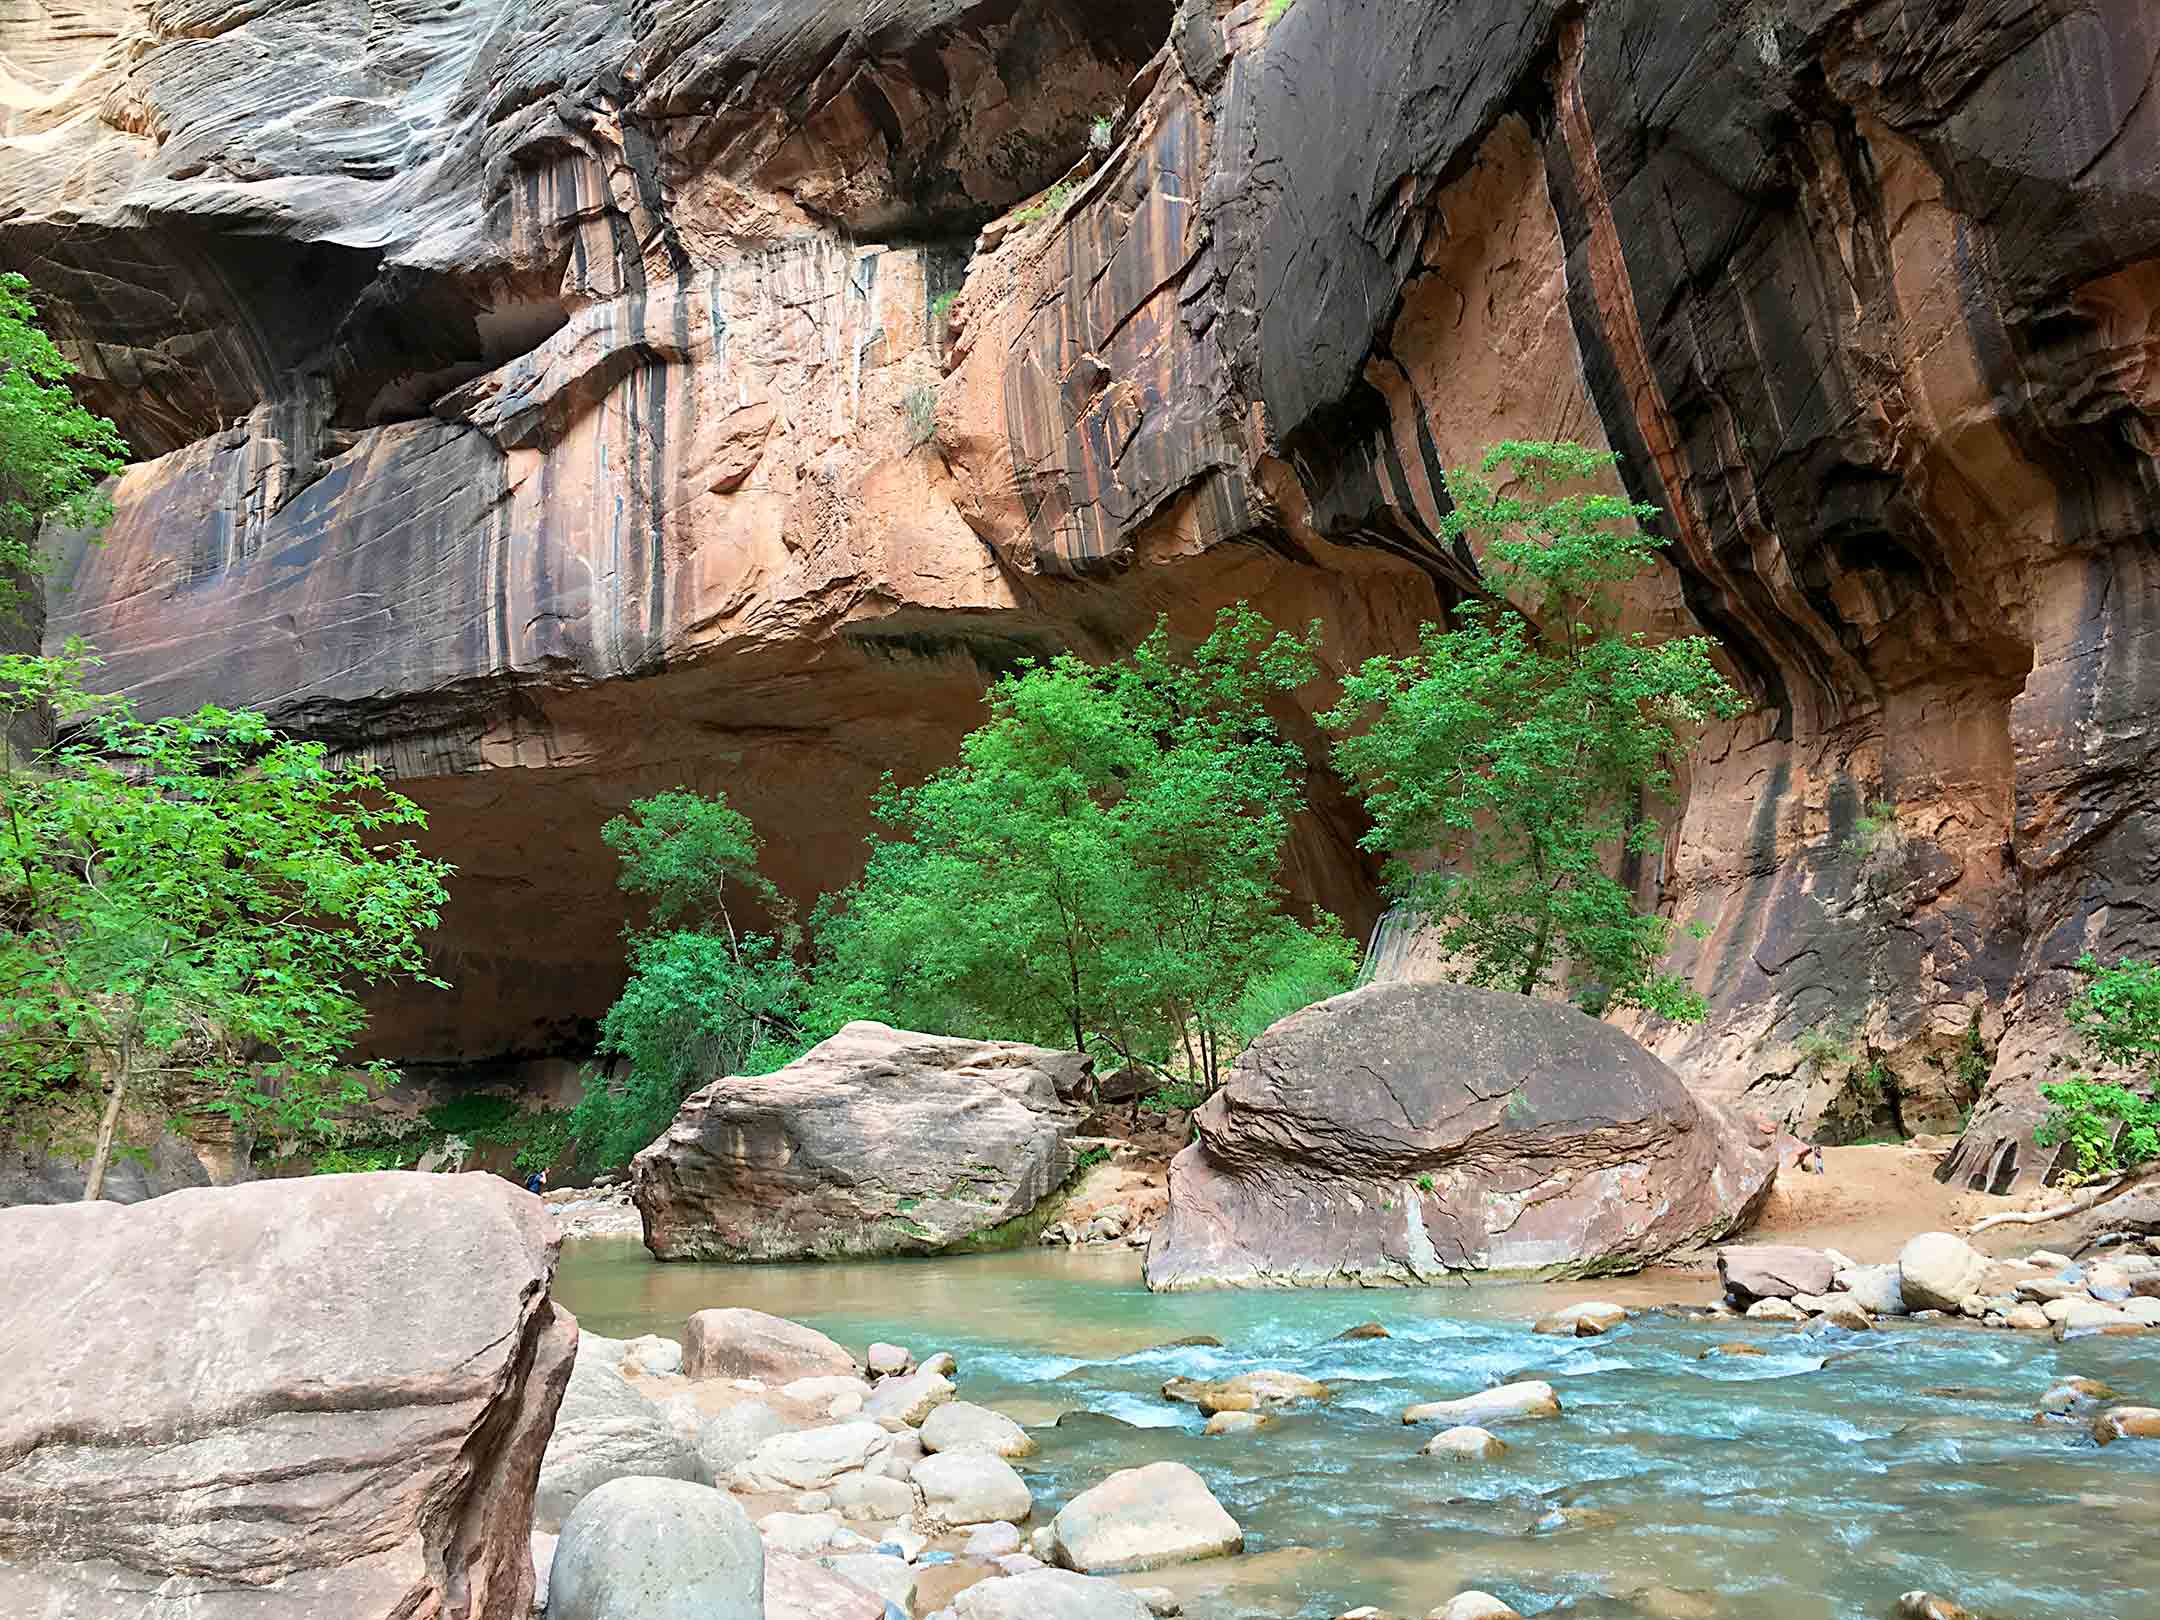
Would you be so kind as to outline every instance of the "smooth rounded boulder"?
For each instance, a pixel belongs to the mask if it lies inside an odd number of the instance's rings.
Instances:
[[[927,1456],[913,1467],[909,1479],[922,1495],[928,1514],[949,1524],[960,1525],[1026,1520],[1033,1513],[1033,1497],[1025,1481],[1003,1459],[988,1451],[962,1448]]]
[[[1487,1430],[1474,1426],[1459,1426],[1445,1430],[1426,1443],[1420,1454],[1426,1456],[1478,1461],[1495,1460],[1509,1449],[1505,1442]]]
[[[764,1543],[743,1509],[724,1493],[696,1483],[654,1478],[623,1478],[602,1485],[581,1501],[563,1528],[551,1570],[548,1620],[766,1620]]]
[[[934,1408],[921,1424],[920,1435],[925,1450],[932,1453],[969,1447],[987,1450],[1007,1459],[1032,1455],[1038,1447],[1021,1426],[1002,1413],[970,1403],[953,1401]]]
[[[789,1422],[762,1401],[748,1398],[700,1420],[692,1445],[706,1482],[725,1488],[735,1469],[766,1441],[791,1430]]]
[[[1052,1519],[1050,1542],[1053,1562],[1081,1573],[1101,1575],[1144,1571],[1243,1551],[1244,1533],[1194,1470],[1176,1462],[1162,1462],[1118,1472],[1073,1499]]]
[[[857,1368],[851,1353],[830,1338],[801,1324],[746,1307],[699,1310],[686,1322],[682,1372],[693,1380],[717,1378],[752,1379],[776,1385],[810,1377],[856,1377]]]
[[[559,1239],[541,1201],[496,1177],[383,1173],[281,1179],[181,1191],[130,1205],[100,1202],[0,1209],[0,1546],[0,1615],[126,1617],[183,1610],[193,1620],[377,1620],[425,1613],[441,1620],[525,1620],[534,1587],[531,1522],[536,1477],[577,1348],[577,1323],[549,1294]]]
[[[1475,1590],[1462,1593],[1428,1613],[1426,1620],[1524,1620],[1519,1612],[1493,1594]]]
[[[954,1620],[1151,1620],[1151,1612],[1144,1601],[1117,1583],[1064,1570],[1040,1569],[972,1585],[955,1599],[949,1611]]]
[[[1468,1273],[1540,1276],[1638,1268],[1684,1246],[1718,1240],[1755,1218],[1776,1175],[1776,1153],[1729,1112],[1698,1099],[1671,1069],[1620,1030],[1563,1004],[1457,984],[1400,982],[1368,985],[1290,1014],[1246,1046],[1225,1082],[1194,1115],[1196,1138],[1171,1163],[1167,1210],[1147,1251],[1143,1277],[1151,1289],[1437,1283]]]
[[[1901,1296],[1909,1311],[1931,1309],[1958,1312],[1967,1298],[1978,1293],[1993,1263],[1963,1240],[1949,1233],[1933,1232],[1916,1235],[1905,1244],[1898,1257]]]
[[[643,1475],[704,1483],[705,1474],[696,1452],[687,1444],[664,1412],[627,1383],[623,1375],[605,1360],[586,1361],[581,1355],[573,1369],[543,1456],[534,1503],[534,1529],[557,1533],[583,1498],[597,1487],[617,1478]]]
[[[1560,1416],[1561,1407],[1552,1385],[1539,1379],[1515,1382],[1451,1400],[1415,1404],[1403,1410],[1402,1421],[1406,1424],[1440,1423],[1450,1427],[1516,1419]]]
[[[755,1492],[809,1491],[826,1488],[844,1474],[870,1468],[890,1452],[894,1438],[875,1421],[855,1420],[824,1427],[781,1434],[764,1442],[734,1470],[730,1480],[735,1488]]]

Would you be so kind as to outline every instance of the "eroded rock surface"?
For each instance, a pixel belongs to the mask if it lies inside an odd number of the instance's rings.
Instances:
[[[1465,1272],[1569,1277],[1635,1269],[1682,1245],[1717,1238],[1751,1220],[1775,1178],[1775,1156],[1724,1110],[1698,1101],[1673,1072],[1619,1030],[1562,1005],[1448,983],[1371,985],[1316,1005],[1275,1024],[1241,1054],[1226,1084],[1195,1114],[1197,1140],[1171,1163],[1169,1209],[1146,1256],[1145,1278],[1152,1289],[1434,1282]]]
[[[127,1207],[104,1202],[0,1211],[0,1353],[10,1391],[0,1418],[0,1611],[12,1615],[127,1615],[145,1620],[303,1620],[330,1614],[372,1620],[426,1613],[448,1620],[526,1620],[533,1588],[532,1515],[535,1480],[576,1351],[576,1323],[549,1298],[556,1242],[540,1202],[498,1178],[383,1174],[307,1178],[178,1192]]]
[[[1241,596],[1288,623],[1323,617],[1330,664],[1394,649],[1473,581],[1478,558],[1439,539],[1443,468],[1502,438],[1572,436],[1621,451],[1628,492],[1664,506],[1671,561],[1634,604],[1644,629],[1712,631],[1757,709],[1709,741],[1640,892],[1706,933],[1680,951],[1712,1015],[1644,1038],[1692,1080],[1808,1135],[1949,1129],[1986,1089],[1948,1175],[1997,1188],[2046,1172],[2031,1081],[2058,1047],[2076,956],[2160,948],[2153,907],[2118,900],[2151,884],[2160,367],[2160,20],[2143,0],[2049,6],[1837,0],[1771,5],[1466,0],[1449,6],[1139,0],[1016,7],[594,6],[330,4],[31,11],[9,35],[0,175],[0,263],[30,271],[63,340],[141,454],[104,549],[65,548],[51,634],[87,633],[147,709],[246,702],[386,765],[431,812],[430,845],[461,865],[440,958],[457,991],[385,1004],[384,1050],[440,1060],[577,1047],[621,967],[613,930],[556,924],[614,906],[598,824],[636,792],[721,785],[774,839],[774,875],[798,900],[851,874],[878,774],[918,775],[947,758],[989,674],[1036,650],[1118,651],[1166,608],[1185,631]],[[1296,883],[1361,927],[1375,909],[1353,822],[1324,781],[1292,862]],[[1414,938],[1393,939],[1385,972],[1431,972]]]
[[[773,1075],[723,1078],[688,1098],[667,1133],[632,1161],[632,1187],[650,1249],[661,1259],[783,1260],[846,1255],[920,1254],[1029,1235],[1016,1229],[1065,1180],[1074,1163],[1070,1140],[1084,1120],[1089,1059],[1022,1044],[922,1035],[858,1021]]]

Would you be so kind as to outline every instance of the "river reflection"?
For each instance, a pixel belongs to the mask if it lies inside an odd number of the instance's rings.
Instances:
[[[1654,1620],[1882,1620],[1898,1592],[1926,1586],[2004,1620],[2160,1620],[2160,1443],[2094,1448],[2080,1428],[2031,1424],[2037,1394],[2062,1373],[2101,1378],[2139,1400],[2160,1400],[2160,1342],[2132,1337],[2071,1341],[1935,1324],[1854,1335],[1644,1315],[1602,1339],[1565,1341],[1531,1335],[1529,1322],[1552,1303],[1597,1295],[1633,1305],[1707,1296],[1707,1286],[1652,1280],[1565,1286],[1148,1295],[1130,1252],[1036,1251],[949,1260],[771,1267],[656,1265],[634,1240],[585,1240],[566,1246],[557,1292],[591,1331],[678,1334],[693,1309],[742,1304],[810,1323],[858,1350],[874,1338],[957,1354],[964,1397],[1001,1408],[1032,1428],[1043,1452],[1023,1465],[1044,1514],[1113,1469],[1171,1457],[1197,1467],[1248,1532],[1249,1556],[1147,1576],[1179,1591],[1193,1620],[1318,1620],[1363,1603],[1417,1616],[1467,1585],[1498,1592],[1524,1613]],[[1500,1428],[1512,1449],[1496,1464],[1468,1465],[1418,1457],[1422,1434],[1399,1423],[1401,1407],[1519,1376],[1549,1377],[1567,1409],[1561,1419]],[[1257,1434],[1205,1440],[1196,1414],[1158,1396],[1172,1373],[1215,1378],[1266,1364],[1330,1381],[1336,1399]],[[1767,1354],[1697,1359],[1709,1345],[1741,1337]],[[1374,1319],[1393,1337],[1341,1343],[1335,1334]],[[1224,1347],[1150,1348],[1203,1332]]]

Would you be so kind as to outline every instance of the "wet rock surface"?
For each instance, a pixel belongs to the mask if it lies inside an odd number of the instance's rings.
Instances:
[[[0,1338],[10,1393],[0,1417],[0,1610],[10,1614],[133,1614],[304,1620],[327,1612],[367,1620],[428,1612],[453,1620],[524,1620],[534,1584],[530,1535],[535,1480],[575,1354],[576,1324],[549,1294],[557,1242],[539,1201],[495,1178],[371,1174],[180,1192],[134,1205],[80,1204],[0,1211]]]
[[[1224,1086],[1194,1116],[1198,1139],[1171,1164],[1169,1208],[1146,1257],[1150,1288],[1439,1281],[1460,1273],[1577,1275],[1635,1269],[1684,1244],[1715,1239],[1745,1224],[1768,1193],[1776,1159],[1730,1114],[1698,1102],[1675,1074],[1617,1029],[1561,1005],[1451,984],[1387,984],[1340,995],[1279,1022],[1245,1049]]]
[[[1024,1240],[1015,1230],[1069,1177],[1091,1063],[1078,1055],[1015,1043],[921,1035],[858,1021],[773,1075],[722,1078],[687,1099],[667,1133],[633,1159],[632,1189],[652,1252],[662,1259],[774,1260],[931,1253],[971,1243]]]

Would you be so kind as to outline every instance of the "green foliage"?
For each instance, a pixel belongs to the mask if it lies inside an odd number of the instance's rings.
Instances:
[[[1831,1070],[1851,1066],[1854,1061],[1850,1035],[1824,1027],[1804,1031],[1794,1040],[1802,1065],[1819,1077],[1825,1077]]]
[[[950,312],[958,296],[958,289],[953,289],[937,296],[929,305],[933,337],[940,340],[948,324]]]
[[[98,492],[101,481],[123,469],[128,450],[114,424],[81,408],[65,383],[76,371],[37,324],[27,279],[17,273],[0,271],[0,615],[16,615],[22,602],[22,580],[41,571],[37,542],[41,524],[51,521],[77,528],[100,526],[110,514],[109,502]]]
[[[1270,26],[1280,19],[1293,4],[1295,0],[1270,0],[1263,14],[1263,21]]]
[[[1061,211],[1075,189],[1070,182],[1061,180],[1050,187],[1034,202],[1013,214],[1014,223],[1024,226],[1052,216]]]
[[[1982,1041],[1979,1016],[1975,1014],[1956,1058],[1956,1069],[1961,1085],[1970,1095],[1977,1096],[1984,1089],[1992,1070],[1992,1057]]]
[[[1424,1173],[1417,1178],[1417,1186],[1422,1193],[1430,1194],[1435,1191],[1435,1182],[1433,1176],[1429,1173]]]
[[[1889,1095],[1895,1079],[1894,1073],[1885,1061],[1877,1059],[1862,1070],[1857,1071],[1855,1078],[1857,1087],[1868,1100],[1879,1103]]]
[[[1071,1173],[1074,1179],[1084,1175],[1095,1166],[1108,1161],[1111,1156],[1111,1150],[1105,1146],[1098,1145],[1087,1148],[1075,1156]]]
[[[1141,1098],[1138,1106],[1144,1111],[1154,1113],[1189,1112],[1198,1108],[1205,1099],[1206,1093],[1199,1085],[1190,1082],[1170,1081]]]
[[[1692,636],[1655,644],[1617,630],[1622,590],[1654,562],[1661,542],[1638,527],[1657,509],[1576,487],[1605,473],[1616,458],[1575,445],[1505,443],[1488,451],[1476,469],[1450,472],[1447,538],[1483,537],[1482,567],[1494,595],[1462,604],[1452,630],[1426,626],[1419,653],[1372,659],[1345,681],[1342,701],[1322,722],[1344,735],[1334,748],[1337,768],[1361,789],[1374,821],[1366,846],[1392,852],[1433,849],[1443,865],[1419,871],[1397,858],[1388,878],[1394,895],[1430,920],[1466,982],[1532,993],[1564,973],[1595,988],[1600,1008],[1638,1007],[1672,1020],[1698,1021],[1704,1005],[1680,976],[1659,969],[1673,930],[1667,918],[1641,912],[1607,866],[1658,850],[1661,835],[1650,805],[1671,795],[1676,764],[1696,746],[1704,723],[1738,716],[1745,704],[1713,666],[1711,640]]]
[[[124,703],[87,694],[88,658],[73,648],[67,657],[0,659],[0,727],[39,708],[76,722],[64,740],[30,763],[0,752],[0,999],[10,1014],[0,1045],[0,1108],[103,1087],[110,1099],[90,1177],[95,1192],[123,1096],[165,1097],[271,1135],[318,1137],[387,1065],[349,1066],[349,1055],[366,1022],[359,991],[398,980],[439,986],[419,943],[437,919],[449,866],[423,858],[400,830],[425,826],[423,814],[370,770],[332,766],[322,745],[282,737],[258,714],[207,707],[187,716],[142,721]]]
[[[864,878],[812,918],[820,960],[806,1034],[870,1012],[918,1029],[1067,1043],[1159,1069],[1177,1052],[1189,1073],[1210,1088],[1238,1040],[1240,1010],[1269,977],[1336,985],[1355,957],[1331,918],[1303,923],[1285,914],[1279,872],[1293,814],[1302,806],[1303,756],[1275,730],[1264,703],[1311,678],[1312,639],[1281,634],[1243,605],[1223,611],[1206,640],[1181,653],[1161,625],[1124,661],[1095,667],[1067,654],[998,681],[988,696],[990,719],[963,740],[960,762],[912,789],[886,785],[876,811],[893,836],[874,837]]]
[[[368,1149],[331,1148],[316,1156],[312,1174],[339,1174],[383,1171],[402,1168],[408,1155],[398,1147]]]
[[[2102,1180],[2146,1166],[2160,1156],[2160,1101],[2153,1094],[2160,1081],[2160,964],[2125,958],[2106,968],[2089,952],[2076,964],[2090,981],[2072,1003],[2067,1020],[2090,1053],[2101,1062],[2133,1071],[2130,1082],[2097,1079],[2084,1075],[2038,1088],[2051,1109],[2035,1136],[2042,1147],[2069,1142],[2076,1162],[2070,1181]]]
[[[1893,800],[1874,800],[1857,820],[1843,847],[1847,855],[1863,859],[1895,840],[1898,828],[1896,804]]]
[[[584,1162],[618,1167],[663,1132],[688,1092],[723,1075],[766,1072],[798,1055],[806,987],[793,953],[796,931],[775,889],[756,869],[762,845],[750,823],[717,792],[709,797],[677,789],[638,801],[603,828],[603,839],[619,854],[622,888],[647,900],[652,926],[630,930],[630,978],[603,1018],[598,1050],[602,1062],[618,1064],[620,1073],[593,1073],[566,1123]],[[773,933],[740,931],[730,907],[742,899],[755,899],[779,925]]]
[[[1279,959],[1256,967],[1251,983],[1232,1009],[1227,1023],[1239,1046],[1247,1045],[1269,1027],[1292,1014],[1353,987],[1358,969],[1358,953],[1354,944],[1342,934],[1302,930],[1281,940]]]
[[[1113,143],[1114,137],[1114,122],[1112,117],[1106,114],[1096,117],[1090,126],[1089,143],[1090,149],[1097,152],[1107,152]]]

